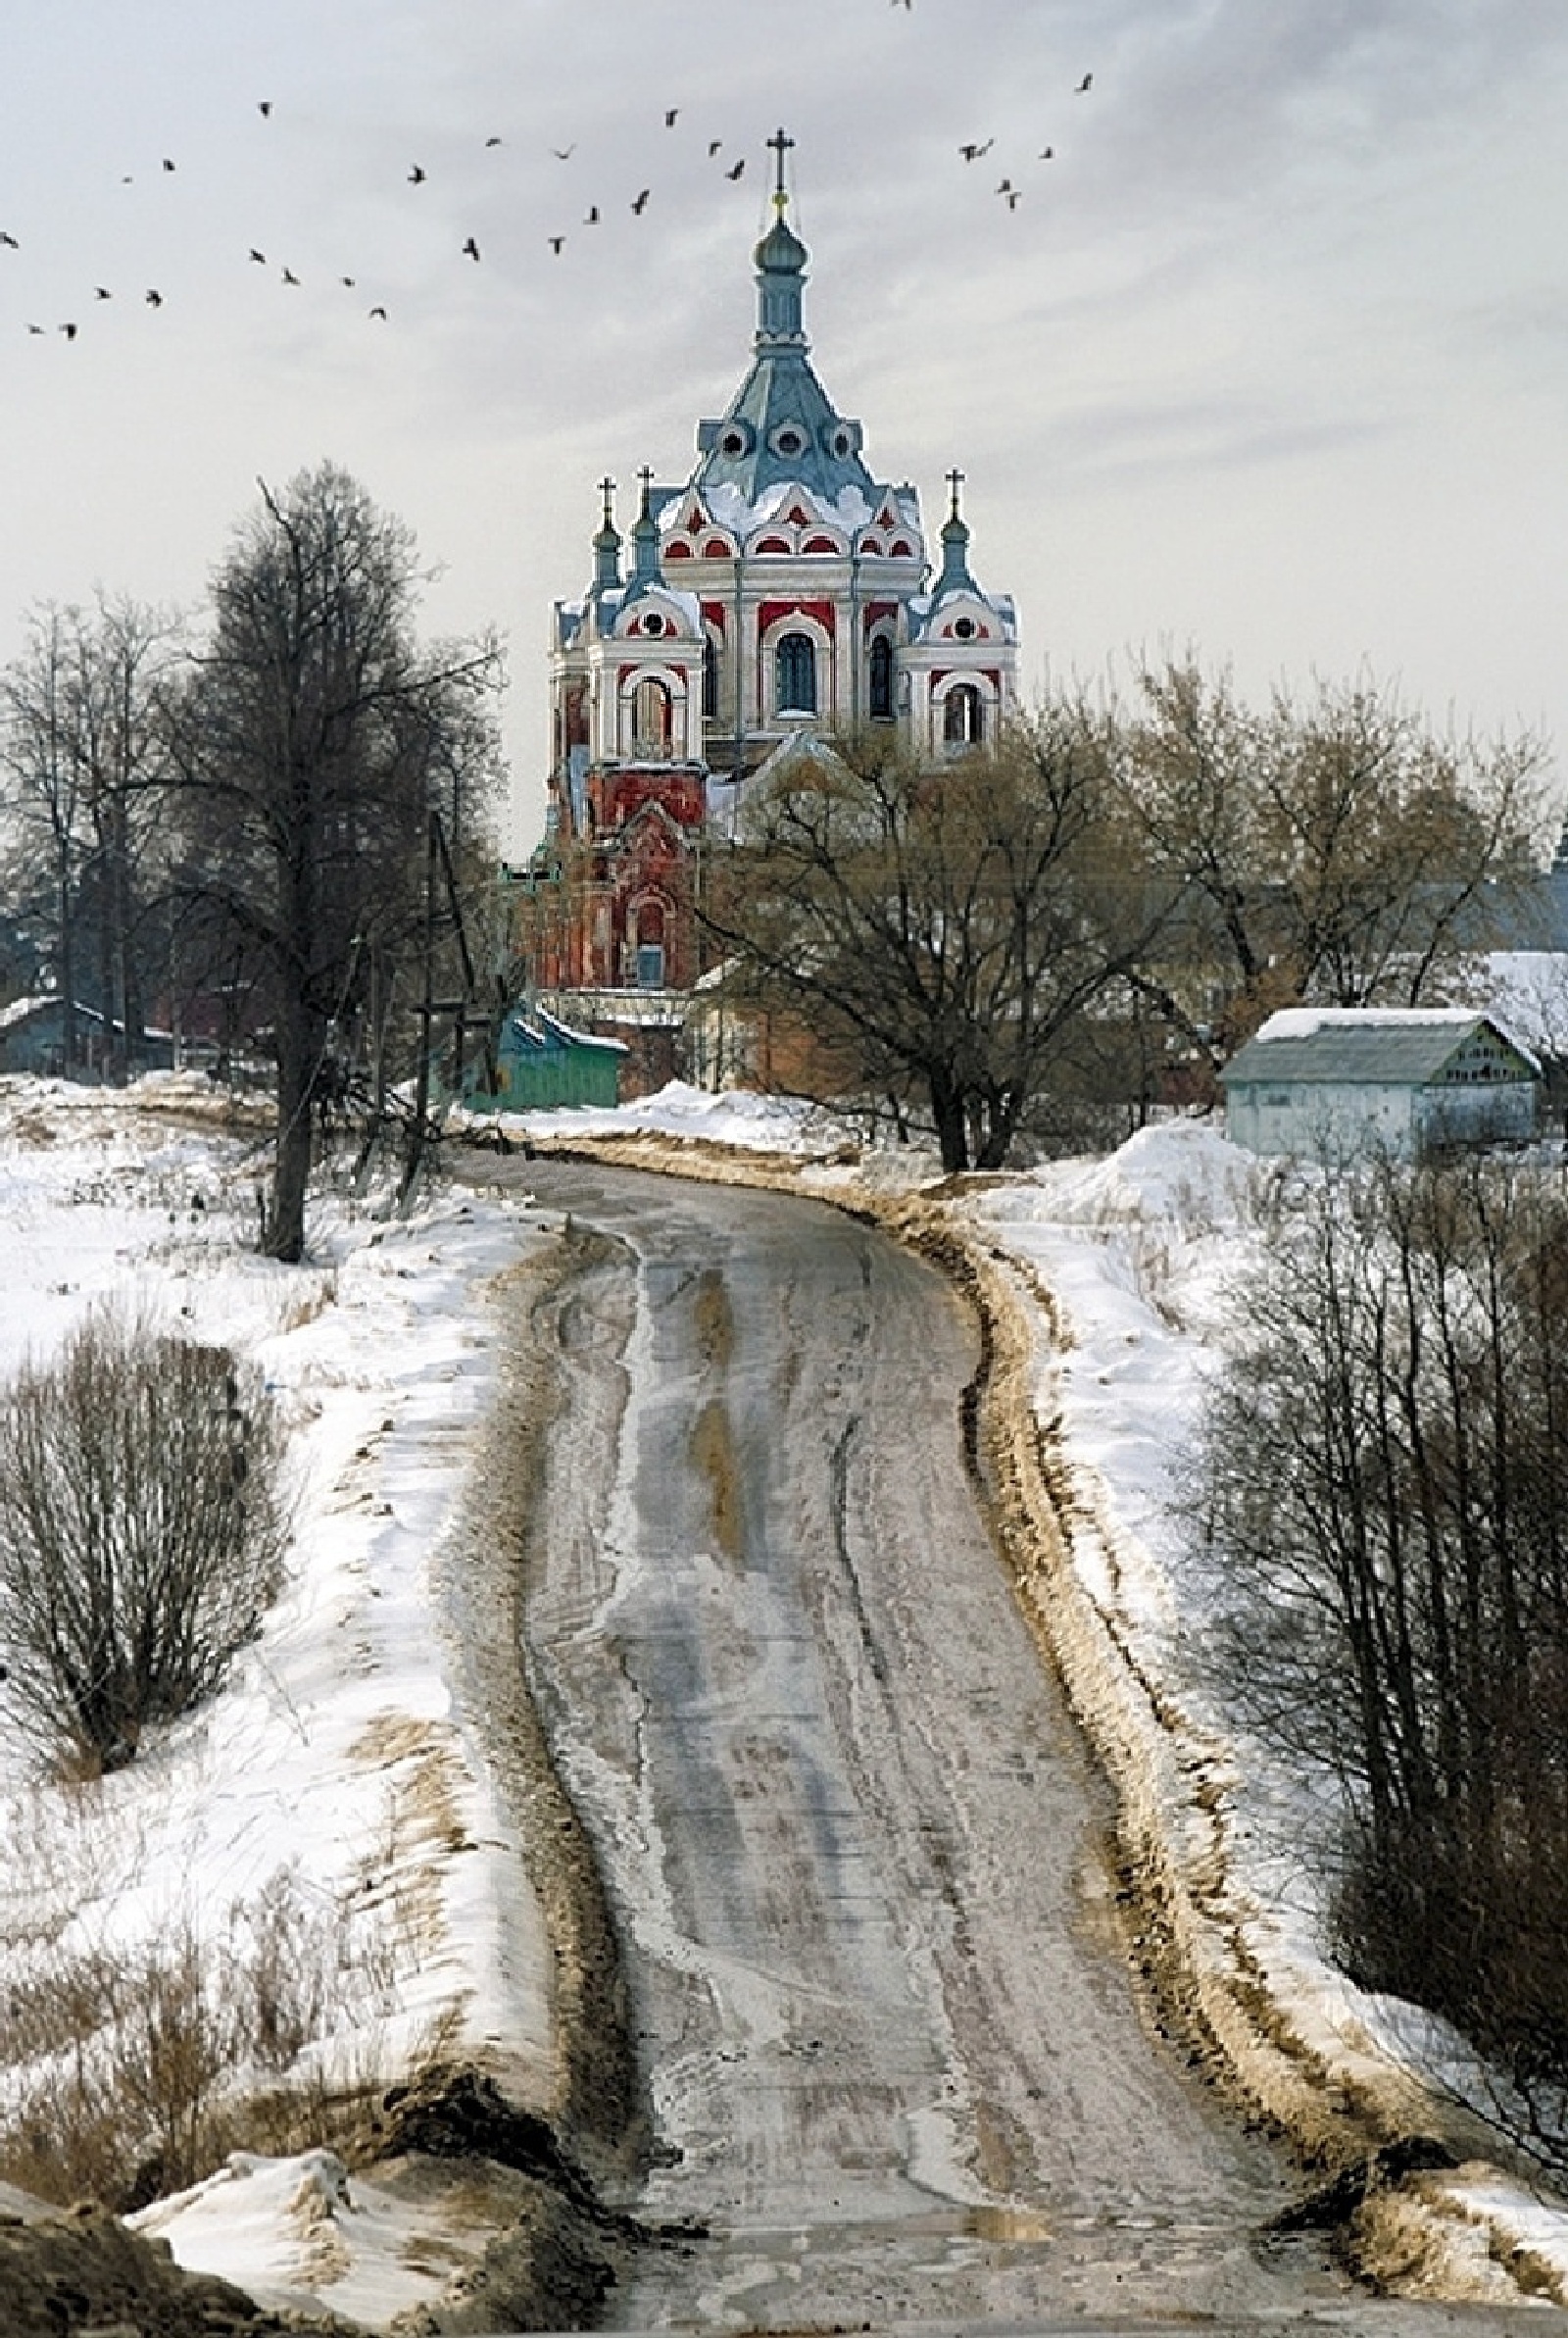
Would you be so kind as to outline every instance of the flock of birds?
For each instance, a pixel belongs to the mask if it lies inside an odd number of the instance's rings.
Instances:
[[[995,138],[960,142],[956,152],[965,165],[978,164],[992,152]],[[1005,174],[995,188],[996,196],[1015,212],[1025,190]],[[455,246],[455,256],[476,266],[484,259],[477,236],[472,231]],[[654,186],[644,184],[625,206],[631,217],[641,221],[654,197]],[[717,175],[735,185],[743,180],[748,167],[745,154],[723,164]],[[599,201],[590,201],[579,223],[583,231],[603,225],[608,213]],[[573,230],[564,227],[547,234],[544,240],[554,258],[561,259]],[[416,160],[406,171],[406,184],[416,190],[430,183],[429,170]],[[156,312],[166,304],[162,288],[149,284],[141,293],[142,304]],[[22,251],[22,239],[8,228],[0,228],[0,254]],[[77,340],[80,321],[71,317],[53,328],[70,343]],[[717,165],[725,150],[725,140],[710,136],[706,142],[708,164]],[[279,263],[278,275],[283,286],[297,288],[305,281],[287,263]],[[576,151],[576,141],[549,150],[557,164],[568,165]],[[267,269],[272,266],[266,251],[253,244],[248,249],[248,264]],[[662,109],[664,130],[675,131],[683,111],[679,105]],[[94,304],[111,302],[116,295],[111,285],[93,284],[90,295]],[[383,323],[389,318],[387,305],[378,299],[368,307],[367,318]],[[273,100],[258,100],[256,110],[265,124],[273,118]],[[1075,86],[1077,96],[1090,93],[1094,75],[1085,73]],[[506,141],[497,132],[481,141],[486,151],[501,148]],[[345,273],[337,277],[338,286],[355,291],[360,279]],[[24,326],[29,335],[44,337],[50,328],[30,320]],[[178,166],[172,156],[161,157],[161,173],[173,175]],[[1040,152],[1039,161],[1051,162],[1056,149],[1048,143]],[[782,131],[772,142],[782,156],[785,144]],[[912,9],[912,0],[890,0],[893,6]]]

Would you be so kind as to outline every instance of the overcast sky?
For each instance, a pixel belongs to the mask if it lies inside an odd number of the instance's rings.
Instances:
[[[1019,600],[1026,687],[1190,645],[1251,691],[1367,670],[1459,729],[1548,731],[1568,772],[1568,9],[1561,0],[8,0],[1,103],[0,284],[0,661],[16,654],[26,605],[110,591],[193,606],[257,490],[331,456],[411,525],[435,578],[423,604],[429,631],[498,628],[509,648],[514,852],[538,833],[546,748],[544,656],[548,603],[586,585],[601,473],[618,477],[625,523],[638,466],[684,477],[699,417],[720,413],[748,365],[771,130],[790,129],[796,224],[812,251],[806,316],[819,372],[841,410],[863,421],[872,473],[919,484],[933,534],[948,468],[962,466],[976,576]]]

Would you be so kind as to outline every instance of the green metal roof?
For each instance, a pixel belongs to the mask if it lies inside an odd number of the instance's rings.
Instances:
[[[1265,1024],[1224,1067],[1219,1077],[1227,1086],[1257,1082],[1273,1083],[1424,1085],[1436,1079],[1478,1030],[1485,1028],[1500,1043],[1512,1077],[1534,1079],[1540,1068],[1494,1019],[1481,1013],[1414,1011],[1405,1019],[1388,1011],[1325,1011],[1321,1020],[1311,1025],[1310,1011],[1293,1010]],[[1271,1031],[1271,1023],[1284,1023],[1284,1030]]]

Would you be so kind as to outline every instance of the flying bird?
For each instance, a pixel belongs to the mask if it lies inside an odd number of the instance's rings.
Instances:
[[[464,255],[470,257],[476,264],[480,259],[480,252],[475,238],[470,235],[465,242],[462,248]]]
[[[498,147],[504,142],[500,134],[492,134],[486,138],[484,142],[486,149]]]
[[[28,334],[43,336],[46,329],[36,323],[28,322],[26,328]]]
[[[369,318],[385,321],[387,317],[387,312],[384,306],[378,304],[371,307],[368,313]]]
[[[281,278],[284,284],[298,286],[301,280],[293,273],[288,266],[284,265],[281,271]]]
[[[721,149],[723,144],[722,139],[715,138],[709,141],[708,152],[710,159],[714,159]]]
[[[109,289],[100,285],[94,287],[94,297],[100,301],[107,301],[113,297]]]
[[[157,308],[163,306],[163,294],[156,288],[148,288],[144,296],[145,304]]]
[[[743,174],[746,165],[746,158],[742,157],[723,174],[732,181],[738,181]]]
[[[1086,73],[1077,86],[1075,93],[1080,94],[1086,93],[1090,90],[1093,80],[1093,73]]]
[[[1012,192],[1012,184],[1010,177],[1004,176],[995,191],[1000,196],[1004,196]]]
[[[558,149],[552,148],[552,152],[555,158],[564,162],[569,159],[575,150],[575,141],[565,149]]]
[[[416,185],[425,183],[426,175],[424,169],[416,163],[411,169],[408,174],[408,182]]]
[[[1054,159],[1054,146],[1049,146],[1041,151],[1039,159],[1044,160]]]
[[[343,275],[340,279],[341,283],[347,288],[356,288],[356,280],[353,276]]]
[[[632,202],[630,207],[634,215],[641,216],[651,196],[651,188],[645,187]]]
[[[585,215],[584,225],[590,225],[600,224],[601,215],[599,207],[595,204],[590,207],[589,212]]]
[[[272,110],[272,100],[258,101],[258,111],[264,119],[270,118]]]
[[[16,250],[20,248],[18,239],[8,231],[0,230],[0,245]]]
[[[1015,211],[1021,199],[1021,190],[1009,188],[1006,192],[1006,203],[1009,211]]]
[[[564,235],[553,235],[547,239],[554,255],[560,258],[565,238]]]
[[[667,129],[672,129],[676,123],[680,109],[677,107],[665,109],[664,120],[664,124]]]
[[[266,265],[266,255],[260,250],[254,247],[249,248],[249,261],[256,264]]]
[[[958,150],[962,159],[970,163],[985,156],[991,149],[995,141],[993,136],[982,142],[969,142],[960,145]]]
[[[173,173],[176,167],[172,159],[165,157],[162,162],[162,168],[165,173]]]
[[[77,325],[74,323],[65,323],[60,325],[59,329],[69,341],[74,341],[77,334]]]

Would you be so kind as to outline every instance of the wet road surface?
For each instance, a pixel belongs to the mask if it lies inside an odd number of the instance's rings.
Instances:
[[[1382,2309],[1351,2287],[1315,2242],[1271,2242],[1264,2227],[1303,2181],[1268,2144],[1243,2133],[1153,2026],[1130,1980],[1105,1861],[1106,1798],[1010,1598],[961,1464],[957,1399],[975,1362],[972,1328],[939,1274],[870,1228],[797,1199],[537,1160],[506,1171],[547,1210],[604,1233],[531,1323],[566,1387],[541,1500],[529,1608],[529,1672],[563,1776],[595,1841],[623,1948],[637,2056],[653,2109],[657,2168],[631,2207],[652,2219],[700,2218],[710,2236],[686,2252],[656,2252],[608,2301],[607,2327],[716,2327],[974,2321],[1036,2327],[1063,2321],[1318,2316],[1338,2327],[1455,2328],[1442,2310]]]

